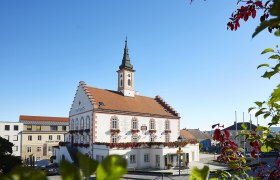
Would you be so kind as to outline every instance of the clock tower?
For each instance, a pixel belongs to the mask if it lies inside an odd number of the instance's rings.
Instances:
[[[131,63],[130,64],[130,59],[128,51],[127,40],[127,38],[126,37],[125,44],[124,52],[123,56],[122,63],[119,67],[118,74],[118,91],[122,93],[124,96],[133,97],[134,97],[135,93],[134,88],[134,74],[135,70],[133,70],[133,67]]]

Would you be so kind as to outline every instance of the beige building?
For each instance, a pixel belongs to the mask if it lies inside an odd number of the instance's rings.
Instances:
[[[19,119],[20,122],[23,123],[22,140],[22,159],[24,160],[30,157],[30,156],[34,156],[36,161],[44,159],[49,159],[53,154],[53,146],[58,146],[58,144],[61,140],[63,143],[65,134],[69,131],[69,118],[61,117],[56,117],[34,116],[25,116],[21,115]]]

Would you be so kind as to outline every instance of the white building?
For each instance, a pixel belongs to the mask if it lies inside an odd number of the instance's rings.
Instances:
[[[22,139],[23,123],[15,122],[0,122],[0,135],[1,137],[6,139],[10,142],[14,144],[12,151],[13,149],[13,155],[17,156],[21,156],[21,143]]]
[[[82,153],[87,154],[94,159],[101,160],[106,156],[112,154],[117,154],[121,155],[128,160],[129,167],[138,168],[153,167],[163,169],[170,163],[176,163],[178,144],[174,143],[180,134],[180,115],[168,104],[159,96],[153,97],[139,96],[134,89],[134,75],[135,71],[131,65],[126,40],[125,45],[123,59],[118,71],[118,91],[109,90],[92,87],[87,85],[83,82],[79,83],[69,114],[70,126],[69,137],[69,141],[72,147],[76,147]],[[195,161],[199,159],[199,148],[197,144],[189,144],[183,148],[184,153],[183,158],[191,161]],[[68,152],[63,153],[57,151],[57,161],[61,160],[63,154],[65,159],[71,160]],[[60,147],[64,149],[67,150],[67,148]]]

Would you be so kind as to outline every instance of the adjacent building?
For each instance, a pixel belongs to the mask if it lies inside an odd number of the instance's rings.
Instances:
[[[69,138],[69,142],[72,147],[94,159],[101,160],[106,156],[112,154],[117,154],[123,156],[128,162],[128,167],[138,169],[152,167],[162,169],[166,168],[169,163],[174,166],[178,165],[178,156],[177,152],[179,143],[175,143],[180,134],[180,114],[159,96],[154,97],[150,97],[139,95],[135,90],[135,71],[130,61],[127,44],[126,40],[122,62],[117,72],[118,91],[104,89],[88,86],[85,82],[81,81],[78,86],[69,114],[70,125]],[[182,162],[187,161],[195,161],[199,160],[199,147],[195,140],[191,142],[183,145],[182,150]],[[56,152],[57,161],[64,159],[71,161],[71,152],[67,151],[70,148],[60,147]]]
[[[0,122],[0,135],[1,137],[6,139],[10,142],[14,144],[13,149],[12,147],[13,153],[11,153],[15,156],[21,156],[21,149],[22,135],[21,133],[23,129],[23,123],[15,122]]]
[[[249,141],[245,139],[245,137],[243,136],[235,137],[242,131],[240,130],[244,130],[242,126],[242,124],[246,124],[244,125],[247,126],[247,130],[251,131],[255,131],[257,127],[257,126],[251,123],[247,122],[240,122],[238,123],[234,122],[234,124],[230,126],[223,129],[223,130],[227,130],[230,134],[230,139],[231,139],[240,147],[245,149],[245,151],[251,150],[250,149],[251,147]]]
[[[190,139],[194,139],[198,141],[201,145],[201,151],[210,151],[213,143],[213,139],[211,135],[207,132],[205,131],[201,131],[198,129],[187,129],[185,128],[181,130],[180,133],[186,140]]]
[[[53,154],[53,147],[58,145],[59,142],[64,141],[64,136],[69,130],[69,118],[61,117],[57,117],[35,116],[29,116],[21,115],[19,118],[20,123],[23,124],[22,137],[22,154],[21,154],[23,161],[31,156],[34,156],[36,161],[44,159],[49,159]]]

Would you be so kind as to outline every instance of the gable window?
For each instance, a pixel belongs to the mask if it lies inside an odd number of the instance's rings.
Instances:
[[[111,142],[113,143],[117,143],[117,136],[116,135],[112,135],[111,138]]]
[[[86,121],[86,128],[89,129],[90,129],[90,118],[91,117],[87,116]]]
[[[80,123],[80,129],[84,129],[84,118],[82,116]]]
[[[5,131],[9,131],[10,129],[10,125],[5,125]]]
[[[150,130],[155,130],[155,121],[156,120],[152,119],[150,121]]]
[[[71,130],[74,130],[75,124],[75,122],[73,118],[71,121],[71,128],[70,126]]]
[[[118,120],[116,116],[113,116],[111,119],[111,129],[118,129]]]
[[[78,119],[76,119],[75,126],[75,130],[78,130],[79,129],[78,125],[79,127],[79,123]]]

